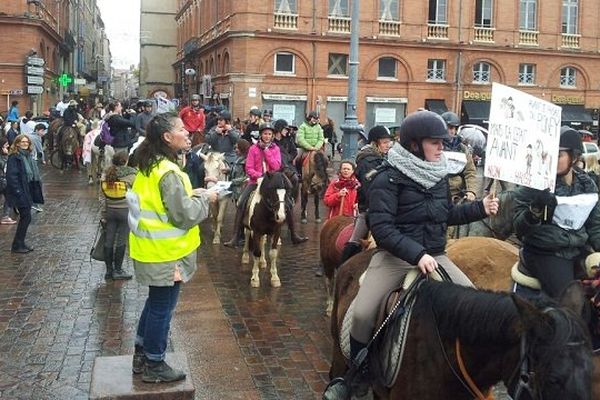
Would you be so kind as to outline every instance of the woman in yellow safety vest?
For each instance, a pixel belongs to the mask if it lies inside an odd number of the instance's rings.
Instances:
[[[154,116],[146,127],[146,138],[134,152],[139,169],[132,188],[127,195],[129,210],[128,220],[130,229],[129,239],[130,255],[134,262],[136,278],[140,284],[149,286],[149,293],[138,324],[132,368],[134,373],[142,373],[143,382],[171,382],[185,379],[186,375],[181,371],[172,368],[164,361],[171,318],[177,302],[181,282],[187,282],[196,271],[196,252],[201,242],[198,224],[209,215],[209,201],[216,201],[216,194],[201,188],[193,189],[188,176],[177,164],[177,154],[185,147],[188,134],[181,119],[175,113],[165,113]]]

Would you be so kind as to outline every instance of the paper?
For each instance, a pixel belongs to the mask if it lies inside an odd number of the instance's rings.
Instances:
[[[232,181],[218,181],[211,186],[207,188],[207,191],[216,192],[219,199],[220,199],[232,193],[229,189],[231,185]]]

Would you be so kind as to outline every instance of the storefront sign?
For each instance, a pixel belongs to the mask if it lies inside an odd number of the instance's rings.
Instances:
[[[492,98],[492,93],[488,92],[482,92],[464,91],[463,94],[463,100],[477,100],[490,101]]]
[[[74,84],[77,85],[86,85],[86,80],[82,78],[75,78],[73,81]]]
[[[549,188],[552,192],[555,187],[561,118],[561,107],[539,99],[528,94],[504,85],[493,83],[485,164],[484,173],[486,177],[497,179],[542,190]]]
[[[551,98],[551,101],[556,104],[578,105],[581,105],[585,103],[584,97],[580,96],[559,95],[555,95],[553,94]]]
[[[9,90],[8,94],[11,95],[23,95],[23,89],[11,89],[13,90]]]
[[[408,103],[408,99],[406,98],[399,98],[379,97],[366,97],[366,102],[369,103],[388,103],[403,104]]]
[[[392,123],[392,124],[396,122],[396,109],[394,108],[376,108],[375,111],[375,123],[379,125],[380,124],[388,124]]]
[[[304,95],[298,95],[276,94],[264,94],[264,92],[262,96],[264,100],[281,101],[306,101],[308,96]]]
[[[252,98],[258,97],[257,96],[257,89],[255,87],[252,87],[248,88],[248,96]]]
[[[282,119],[290,123],[296,119],[296,106],[292,104],[273,104],[273,120]]]
[[[327,102],[347,102],[347,97],[345,96],[327,96]]]

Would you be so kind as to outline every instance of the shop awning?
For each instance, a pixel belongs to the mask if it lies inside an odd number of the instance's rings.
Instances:
[[[593,119],[590,113],[586,111],[583,105],[562,105],[561,124],[571,126],[578,129],[582,129],[591,127],[593,123]]]
[[[445,100],[431,99],[426,99],[425,102],[425,109],[436,113],[441,115],[442,114],[448,111],[448,109],[445,103]]]
[[[462,102],[461,121],[462,123],[466,123],[480,125],[487,125],[489,123],[490,103],[489,101],[476,101],[466,100]]]

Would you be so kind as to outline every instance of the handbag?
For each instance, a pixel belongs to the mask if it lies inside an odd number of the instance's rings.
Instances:
[[[90,251],[90,257],[95,260],[100,261],[104,261],[104,248],[106,236],[106,231],[102,224],[99,224],[96,234],[95,242]]]

